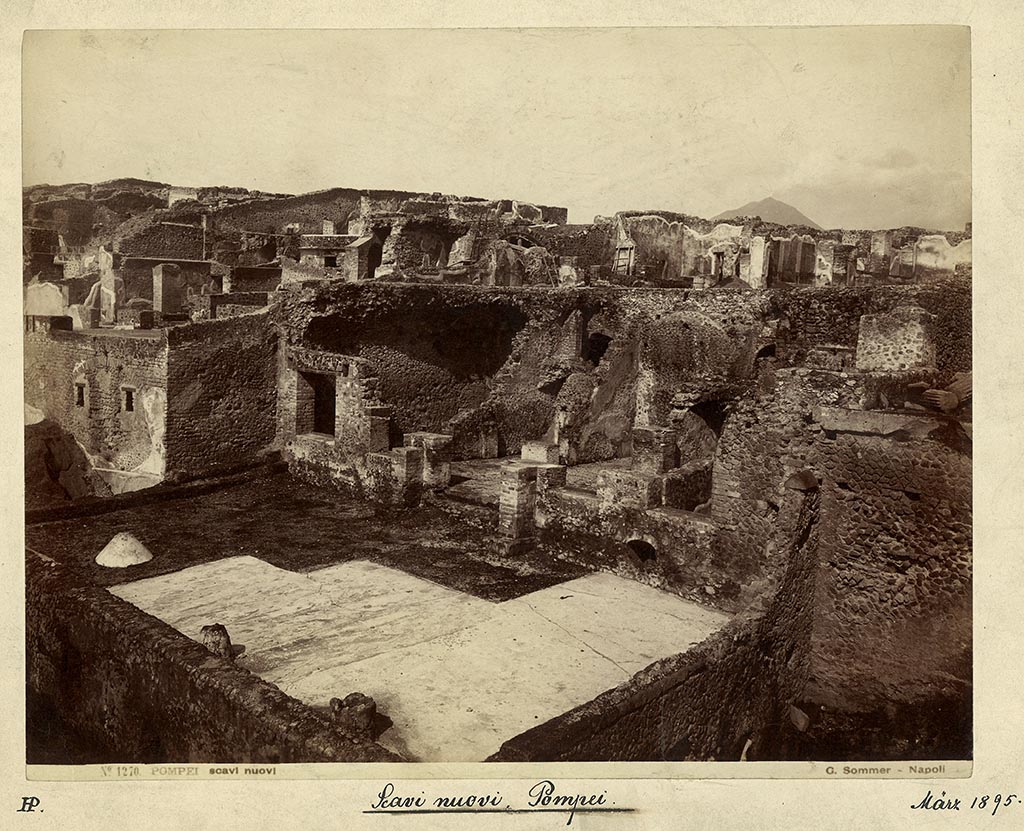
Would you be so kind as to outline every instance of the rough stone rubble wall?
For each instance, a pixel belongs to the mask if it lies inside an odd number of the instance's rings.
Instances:
[[[168,381],[167,470],[169,475],[193,476],[254,462],[261,452],[273,444],[276,431],[276,333],[264,312],[221,320],[206,321],[169,329]]]
[[[838,433],[834,439],[817,442],[814,462],[837,504],[831,523],[828,569],[824,570],[819,603],[824,612],[815,633],[816,696],[824,704],[877,706],[879,702],[906,702],[935,696],[935,691],[946,687],[955,697],[967,694],[970,681],[971,608],[971,457],[936,440],[893,441],[877,436]]]
[[[205,647],[101,588],[86,585],[65,570],[29,554],[26,572],[26,657],[28,690],[45,701],[94,754],[87,762],[152,763],[402,761],[378,744],[354,739],[320,715],[253,674],[209,653]]]

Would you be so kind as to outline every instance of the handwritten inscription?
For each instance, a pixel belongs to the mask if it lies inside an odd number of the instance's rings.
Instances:
[[[549,780],[543,780],[533,786],[529,792],[530,800],[528,804],[531,808],[545,808],[549,806],[568,809],[569,813],[567,825],[571,824],[577,809],[605,805],[606,790],[599,794],[558,794],[553,782]]]
[[[1021,798],[1016,794],[987,794],[975,796],[969,803],[956,796],[950,795],[944,790],[935,795],[930,789],[925,795],[919,802],[910,806],[914,810],[945,811],[969,811],[973,810],[990,811],[993,816],[997,813],[1000,808],[1021,804]]]
[[[613,807],[607,797],[607,791],[596,793],[581,793],[561,792],[552,780],[542,780],[529,787],[519,807],[515,807],[498,791],[480,794],[447,794],[428,797],[424,790],[416,794],[398,792],[393,783],[385,784],[372,802],[368,813],[452,813],[456,812],[489,813],[499,812],[508,813],[548,812],[568,814],[566,825],[571,825],[576,813],[631,812],[631,808]]]

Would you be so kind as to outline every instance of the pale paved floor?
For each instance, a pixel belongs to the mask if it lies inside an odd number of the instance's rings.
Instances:
[[[114,587],[111,591],[199,641],[201,626],[216,622],[226,625],[234,644],[246,647],[237,662],[297,698],[317,707],[355,690],[372,696],[394,724],[379,741],[410,759],[426,761],[480,761],[498,749],[502,742],[609,689],[656,660],[687,649],[722,626],[728,617],[653,588],[607,574],[592,574],[497,605],[368,561],[352,561],[300,575],[244,555]]]

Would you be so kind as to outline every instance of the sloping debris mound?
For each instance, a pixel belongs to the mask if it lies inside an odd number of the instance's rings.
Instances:
[[[50,420],[34,418],[35,413],[27,415],[25,431],[25,474],[26,506],[28,510],[47,507],[56,503],[97,495],[109,495],[109,489],[99,477],[93,474],[89,461],[73,437]]]

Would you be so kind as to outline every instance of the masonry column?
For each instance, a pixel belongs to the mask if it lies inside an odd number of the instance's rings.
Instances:
[[[509,553],[531,546],[536,540],[536,530],[535,515],[537,496],[537,467],[514,462],[506,462],[502,465],[499,501],[499,533],[506,538],[506,543]]]
[[[184,288],[180,270],[175,264],[159,264],[153,268],[153,311],[165,314],[176,314],[180,313],[184,304]]]
[[[425,432],[414,432],[404,434],[403,440],[406,447],[416,447],[424,449],[423,484],[428,488],[443,488],[449,486],[451,475],[450,452],[451,435],[445,434]]]
[[[653,474],[662,474],[678,466],[679,461],[676,432],[671,428],[655,426],[637,426],[632,430],[632,450],[631,467],[635,470]]]

